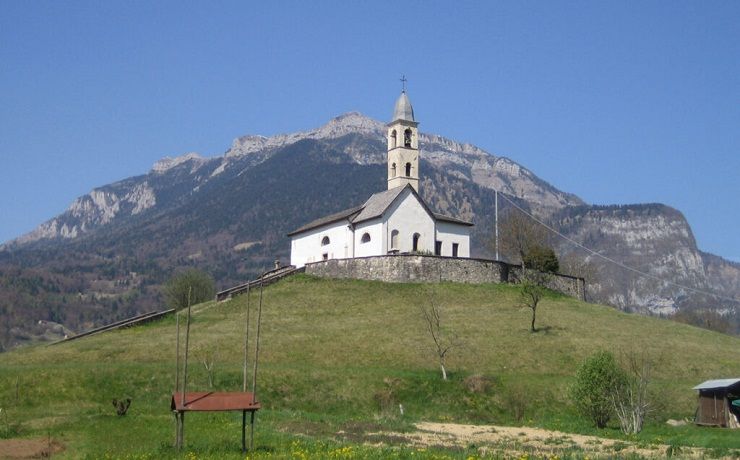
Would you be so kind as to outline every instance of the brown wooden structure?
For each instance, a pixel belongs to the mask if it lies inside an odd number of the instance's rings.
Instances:
[[[187,392],[188,370],[188,358],[191,316],[191,305],[188,299],[182,378],[180,380],[180,328],[179,319],[180,315],[176,312],[176,327],[177,331],[176,348],[176,366],[175,388],[172,394],[170,408],[175,417],[176,423],[175,447],[179,450],[184,443],[184,435],[185,413],[190,412],[227,411],[242,411],[242,453],[247,451],[246,434],[246,414],[250,413],[250,449],[254,448],[254,436],[255,414],[262,407],[257,398],[257,376],[260,341],[260,334],[262,305],[263,275],[259,280],[259,304],[257,314],[254,355],[251,385],[251,391],[248,391],[248,358],[250,354],[249,340],[250,324],[250,293],[252,285],[248,283],[246,291],[247,299],[243,368],[243,380],[242,391],[230,392]]]
[[[699,391],[698,400],[698,405],[694,421],[697,425],[714,426],[732,428],[740,428],[740,407],[732,404],[734,400],[740,400],[740,378],[735,378],[731,379],[722,379],[706,381],[692,389]]]

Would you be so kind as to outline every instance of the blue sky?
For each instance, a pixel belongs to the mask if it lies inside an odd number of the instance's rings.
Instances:
[[[97,186],[147,172],[158,158],[196,151],[206,156],[222,155],[235,137],[246,134],[268,135],[314,128],[342,113],[355,110],[381,120],[388,120],[404,73],[422,130],[477,145],[492,153],[512,158],[555,186],[596,204],[661,202],[680,209],[690,221],[700,248],[740,262],[740,23],[740,2],[625,1],[399,2],[274,2],[0,1],[0,241],[12,239],[62,211],[77,197]]]

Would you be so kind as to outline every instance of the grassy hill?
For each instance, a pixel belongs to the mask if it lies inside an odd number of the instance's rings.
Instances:
[[[258,415],[257,440],[260,456],[294,456],[296,450],[329,455],[347,447],[361,457],[465,456],[477,452],[475,446],[455,451],[433,449],[421,452],[408,447],[367,447],[362,442],[394,441],[378,432],[410,430],[413,422],[424,420],[484,424],[524,425],[621,438],[617,425],[598,431],[576,415],[566,395],[580,361],[598,349],[620,352],[647,351],[657,362],[653,387],[656,411],[646,429],[632,441],[715,448],[718,455],[740,449],[738,432],[690,426],[667,427],[665,419],[693,417],[696,396],[690,387],[706,379],[740,376],[740,339],[668,321],[631,315],[550,293],[538,310],[538,334],[529,333],[529,311],[517,308],[519,288],[506,285],[425,285],[315,279],[301,274],[265,288],[258,392],[264,408]],[[174,317],[154,323],[49,347],[33,347],[0,354],[0,438],[50,436],[67,446],[61,456],[97,458],[107,457],[146,458],[173,457],[174,420],[169,410],[169,396],[174,384]],[[243,295],[226,303],[203,303],[194,309],[191,338],[189,390],[208,390],[203,359],[213,359],[214,390],[240,390],[246,299]],[[240,413],[200,413],[187,416],[186,449],[191,457],[239,457]],[[459,337],[461,345],[449,354],[450,381],[442,381],[419,308],[431,295],[442,308],[442,323]],[[117,417],[110,400],[125,397],[133,399],[128,415]]]

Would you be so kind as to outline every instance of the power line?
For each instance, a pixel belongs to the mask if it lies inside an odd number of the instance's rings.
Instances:
[[[696,293],[707,295],[720,299],[735,302],[740,302],[740,299],[725,296],[713,292],[695,288],[664,279],[651,274],[626,265],[589,248],[565,235],[546,223],[540,220],[530,213],[522,208],[504,194],[502,192],[501,196],[514,207],[524,214],[550,231],[567,241],[591,254],[620,267],[624,269],[645,277]]]

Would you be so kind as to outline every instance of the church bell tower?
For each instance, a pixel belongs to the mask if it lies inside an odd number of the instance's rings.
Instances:
[[[405,90],[405,79],[401,79],[404,83],[404,88],[395,105],[393,119],[388,125],[388,189],[410,184],[418,193],[419,175],[419,148],[418,123],[414,119],[413,109]]]

